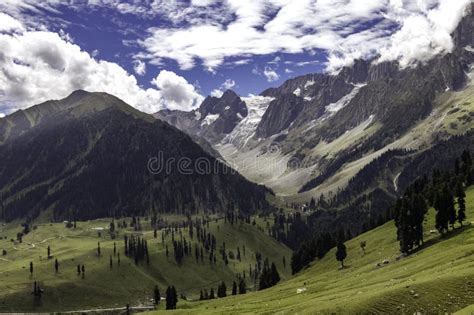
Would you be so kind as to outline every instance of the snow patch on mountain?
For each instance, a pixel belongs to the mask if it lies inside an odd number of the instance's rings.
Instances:
[[[208,114],[203,120],[201,123],[201,126],[207,125],[211,125],[214,122],[219,118],[219,114]]]
[[[313,80],[309,80],[305,83],[304,87],[305,89],[309,87],[310,86],[314,85],[315,83],[315,81]]]
[[[195,111],[195,118],[196,120],[200,120],[201,118],[201,113],[199,111]]]
[[[360,89],[361,88],[367,84],[356,84],[350,93],[349,93],[337,101],[337,102],[327,105],[325,109],[326,113],[333,114],[337,112],[349,104],[350,101],[356,96]]]
[[[293,92],[294,95],[299,96],[301,95],[301,89],[300,88],[296,88]]]
[[[255,96],[250,96],[252,97],[241,98],[246,104],[248,111],[247,116],[240,121],[229,135],[228,135],[223,139],[222,143],[230,143],[237,147],[241,147],[245,145],[250,138],[254,135],[258,125],[262,118],[270,103],[274,99],[273,97]]]

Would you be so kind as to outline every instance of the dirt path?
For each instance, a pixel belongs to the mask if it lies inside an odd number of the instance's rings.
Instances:
[[[57,237],[53,237],[47,238],[39,242],[33,243],[25,243],[30,246],[32,247],[28,248],[26,249],[31,249],[35,248],[37,244],[40,244],[45,243],[45,242],[50,240],[59,238],[61,236],[55,236]],[[13,249],[17,250],[21,250],[22,249],[15,247],[17,246],[13,246]]]
[[[100,308],[84,310],[70,311],[62,312],[60,312],[64,314],[89,313],[95,313],[112,312],[116,312],[119,314],[126,313],[126,307],[118,307],[114,308]],[[156,308],[153,306],[138,306],[132,307],[131,305],[130,310],[131,311],[136,311],[140,312],[141,311],[153,310]]]

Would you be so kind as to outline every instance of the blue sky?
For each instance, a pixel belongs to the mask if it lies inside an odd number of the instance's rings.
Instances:
[[[0,4],[0,44],[3,50],[3,57],[0,61],[0,116],[45,100],[64,97],[74,90],[80,88],[95,91],[104,91],[118,96],[137,108],[146,112],[154,112],[164,108],[190,110],[197,107],[207,94],[219,96],[225,88],[231,88],[241,95],[257,94],[269,87],[279,85],[289,78],[304,74],[325,71],[331,73],[351,64],[355,58],[371,58],[377,61],[398,60],[401,67],[410,66],[452,49],[451,33],[457,24],[470,0],[292,0],[43,0],[3,0]]]
[[[56,6],[58,12],[44,12],[50,20],[50,30],[57,32],[63,30],[69,34],[74,42],[83,49],[99,58],[119,64],[129,72],[134,74],[134,67],[133,56],[140,52],[141,48],[135,41],[146,38],[146,29],[159,26],[165,28],[170,27],[170,23],[159,16],[140,16],[130,13],[121,13],[112,8],[104,7],[98,7],[91,9],[78,10],[64,5]],[[228,79],[235,81],[234,89],[239,95],[257,94],[271,86],[277,86],[287,79],[298,75],[324,71],[326,59],[326,52],[321,50],[316,54],[306,52],[293,54],[283,53],[275,53],[252,56],[246,64],[238,65],[231,62],[244,59],[240,56],[229,57],[226,64],[211,72],[198,60],[197,65],[190,69],[181,69],[177,62],[171,59],[163,60],[163,64],[157,65],[146,63],[146,74],[137,76],[141,85],[146,88],[151,87],[151,82],[162,69],[170,70],[183,77],[189,82],[198,86],[203,95],[208,95]],[[278,74],[278,79],[269,80],[264,74],[265,68],[273,70]],[[38,15],[38,13],[26,11],[27,14]],[[280,59],[278,63],[274,62],[275,58]]]

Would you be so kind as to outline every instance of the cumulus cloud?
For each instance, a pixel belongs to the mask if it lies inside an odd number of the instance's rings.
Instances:
[[[4,113],[0,113],[0,118],[6,117],[5,116],[5,114]]]
[[[142,89],[138,84],[136,78],[116,63],[95,59],[76,44],[66,41],[56,33],[44,31],[24,31],[20,33],[0,33],[1,56],[0,61],[0,92],[2,103],[2,111],[10,112],[14,110],[27,107],[49,99],[57,99],[65,97],[74,90],[83,89],[90,91],[102,91],[115,95],[140,110],[151,113],[166,107],[187,110],[198,104],[202,98],[186,80],[172,72],[163,70],[152,82],[157,88]]]
[[[146,74],[146,65],[143,61],[139,60],[135,60],[133,61],[134,69],[135,73],[138,75],[142,76]]]
[[[177,109],[186,111],[190,111],[200,105],[203,100],[203,98],[196,90],[194,86],[188,83],[186,79],[178,75],[171,71],[162,70],[156,78],[152,80],[152,84],[158,87],[164,100],[166,100],[167,109]]]
[[[271,68],[267,66],[264,70],[263,73],[266,78],[268,82],[272,82],[277,80],[279,79],[279,75],[276,72],[276,71]]]
[[[4,13],[0,12],[0,32],[2,32],[23,31],[24,29],[23,25],[18,21],[9,15],[8,15]]]
[[[400,21],[402,26],[400,30],[391,36],[391,40],[389,44],[381,50],[381,56],[380,61],[389,60],[399,60],[402,67],[408,66],[418,61],[428,60],[437,55],[444,52],[450,52],[453,48],[453,43],[450,34],[453,32],[462,16],[464,9],[471,0],[460,0],[456,1],[444,0],[440,0],[438,6],[431,9],[420,7],[423,13],[415,15],[408,15],[409,13],[403,10],[399,3],[395,4],[395,8],[399,11],[408,16]]]
[[[235,81],[231,79],[226,79],[220,86],[220,87],[215,89],[211,91],[211,96],[217,97],[221,97],[226,90],[231,89],[236,85]]]

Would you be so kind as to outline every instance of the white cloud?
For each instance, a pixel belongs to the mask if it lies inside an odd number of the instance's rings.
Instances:
[[[276,71],[269,67],[265,67],[264,71],[263,73],[266,78],[268,82],[272,82],[277,80],[279,79],[279,75],[276,72]]]
[[[158,87],[164,100],[165,100],[167,108],[189,111],[197,107],[203,101],[203,97],[196,91],[194,86],[188,83],[186,79],[178,75],[171,71],[162,70],[156,78],[152,80],[152,84]]]
[[[135,73],[138,75],[142,76],[146,74],[146,66],[145,62],[144,62],[140,60],[135,60],[133,61],[134,69]]]
[[[281,60],[281,57],[277,56],[275,58],[268,62],[268,64],[271,64],[278,65]]]
[[[6,117],[5,116],[5,114],[4,113],[0,113],[0,118]]]
[[[289,74],[294,72],[292,71],[294,70],[288,69],[290,68],[285,68],[284,72],[285,70],[285,73]]]
[[[56,33],[41,31],[25,31],[21,33],[0,33],[1,56],[0,61],[0,100],[2,104],[2,110],[8,113],[14,110],[27,107],[47,100],[63,98],[75,90],[80,89],[91,91],[102,91],[115,95],[136,108],[145,112],[152,113],[166,107],[187,110],[198,105],[202,98],[185,79],[169,71],[164,70],[152,81],[159,89],[152,88],[144,89],[139,86],[135,77],[129,73],[116,63],[95,59],[77,45],[64,40]]]
[[[220,87],[215,89],[210,92],[211,96],[217,97],[221,97],[226,90],[231,89],[236,85],[235,81],[231,79],[228,79],[220,85]]]
[[[8,15],[4,13],[0,12],[0,32],[2,32],[23,31],[24,29],[23,25],[18,21],[9,15]]]
[[[452,48],[450,33],[457,24],[466,6],[472,0],[269,0],[191,0],[191,5],[185,1],[174,0],[134,1],[89,0],[85,1],[68,1],[68,5],[77,8],[101,6],[126,14],[134,14],[151,20],[157,17],[168,22],[148,29],[145,39],[135,41],[143,51],[137,53],[136,58],[154,65],[161,65],[168,59],[177,61],[181,69],[189,69],[202,64],[203,68],[212,73],[224,63],[237,64],[236,57],[246,61],[253,56],[283,53],[291,54],[302,53],[314,54],[323,50],[328,54],[327,71],[334,71],[343,66],[352,64],[354,58],[364,58],[381,55],[381,60],[399,60],[402,65],[410,65],[419,60],[424,61],[436,54],[448,51]],[[0,11],[5,12],[38,29],[44,28],[41,19],[37,18],[30,21],[22,16],[21,12],[33,12],[54,11],[64,0],[3,0],[0,4]]]
[[[446,0],[440,0],[438,6],[432,9],[421,8],[424,14],[410,15],[401,21],[402,26],[400,30],[391,36],[391,40],[389,45],[381,50],[381,56],[380,61],[389,60],[399,60],[402,67],[408,66],[417,61],[423,61],[428,60],[438,54],[451,51],[453,48],[453,43],[450,34],[453,32],[462,16],[465,7],[472,0],[460,0],[456,1]],[[395,7],[400,8],[399,3]]]
[[[216,2],[216,0],[191,0],[191,4],[194,6],[201,6],[203,7],[208,6]]]
[[[329,56],[327,68],[330,72],[353,62],[354,58],[369,57],[382,54],[385,59],[400,60],[402,64],[408,64],[416,60],[425,60],[432,57],[435,53],[449,51],[452,45],[449,34],[458,22],[465,7],[470,0],[345,0],[303,0],[299,1],[281,0],[254,1],[250,0],[227,0],[221,5],[227,7],[229,12],[234,14],[236,18],[210,21],[203,20],[180,28],[158,27],[150,28],[148,37],[138,43],[146,50],[142,55],[151,60],[173,59],[184,69],[190,69],[201,62],[205,68],[215,69],[226,62],[226,58],[241,56],[264,55],[278,53],[314,53],[318,50],[325,50]]]
[[[235,81],[231,79],[227,79],[222,85],[222,87],[226,90],[233,88],[235,85]]]

